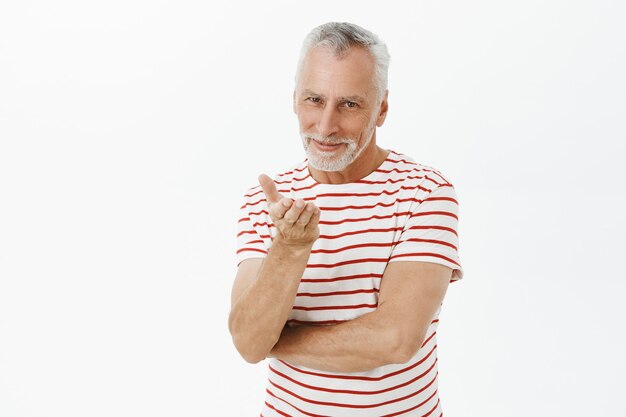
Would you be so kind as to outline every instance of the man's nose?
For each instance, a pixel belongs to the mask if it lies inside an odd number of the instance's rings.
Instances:
[[[321,114],[321,116],[318,122],[318,133],[323,136],[327,137],[337,133],[339,130],[338,123],[339,125],[339,115],[337,110],[334,106],[326,105]]]

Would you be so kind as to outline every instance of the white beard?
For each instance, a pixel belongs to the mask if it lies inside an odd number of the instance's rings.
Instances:
[[[303,144],[308,160],[308,164],[314,168],[322,171],[333,172],[345,170],[351,163],[355,161],[368,146],[373,138],[375,122],[375,118],[373,124],[367,128],[368,135],[367,139],[360,148],[357,148],[357,144],[355,140],[351,138],[342,138],[324,137],[318,134],[301,132],[301,136]],[[345,144],[345,149],[340,155],[336,155],[338,151],[325,152],[317,149],[310,145],[310,140],[316,140],[324,144]]]

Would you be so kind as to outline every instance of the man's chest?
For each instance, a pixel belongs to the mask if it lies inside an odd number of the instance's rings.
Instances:
[[[397,243],[409,213],[407,204],[403,204],[401,195],[394,193],[372,196],[332,193],[321,193],[306,201],[313,201],[321,210],[319,226],[320,236],[314,245],[300,284],[290,319],[294,321],[315,322],[330,324],[337,321],[352,319],[373,310],[377,307],[380,284],[388,261],[394,247]]]

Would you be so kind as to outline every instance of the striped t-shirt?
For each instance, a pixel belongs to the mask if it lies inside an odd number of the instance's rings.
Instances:
[[[290,170],[273,178],[282,196],[314,202],[321,210],[319,238],[314,244],[287,323],[293,325],[303,324],[332,325],[355,318],[376,309],[381,279],[387,263],[397,261],[418,261],[439,263],[454,269],[451,283],[463,277],[458,250],[458,203],[453,185],[436,169],[417,163],[408,156],[391,151],[379,168],[357,182],[344,184],[319,184],[309,175],[306,159]],[[273,358],[268,359],[268,376],[265,401],[261,416],[324,416],[341,417],[370,416],[442,416],[442,411],[437,390],[437,348],[436,333],[441,305],[431,323],[422,346],[408,363],[382,366],[365,372],[335,373],[298,366]],[[266,256],[276,230],[268,214],[266,200],[260,186],[255,186],[245,195],[239,216],[237,261]]]

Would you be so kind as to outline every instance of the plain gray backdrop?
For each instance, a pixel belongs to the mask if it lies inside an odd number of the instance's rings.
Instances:
[[[106,2],[0,1],[0,413],[3,417],[206,416],[258,416],[265,391],[265,364],[249,365],[237,355],[227,330],[230,290],[235,271],[235,228],[241,196],[262,172],[273,175],[305,158],[291,106],[295,66],[302,39],[311,28],[331,20],[354,22],[376,32],[387,42],[392,58],[389,77],[389,116],[378,134],[379,144],[443,171],[455,186],[460,201],[460,254],[466,277],[450,287],[439,319],[440,393],[446,417],[625,415],[625,275],[623,267],[626,202],[623,161],[626,149],[626,8],[622,1],[426,1],[385,3],[369,1],[239,2],[117,0]]]

